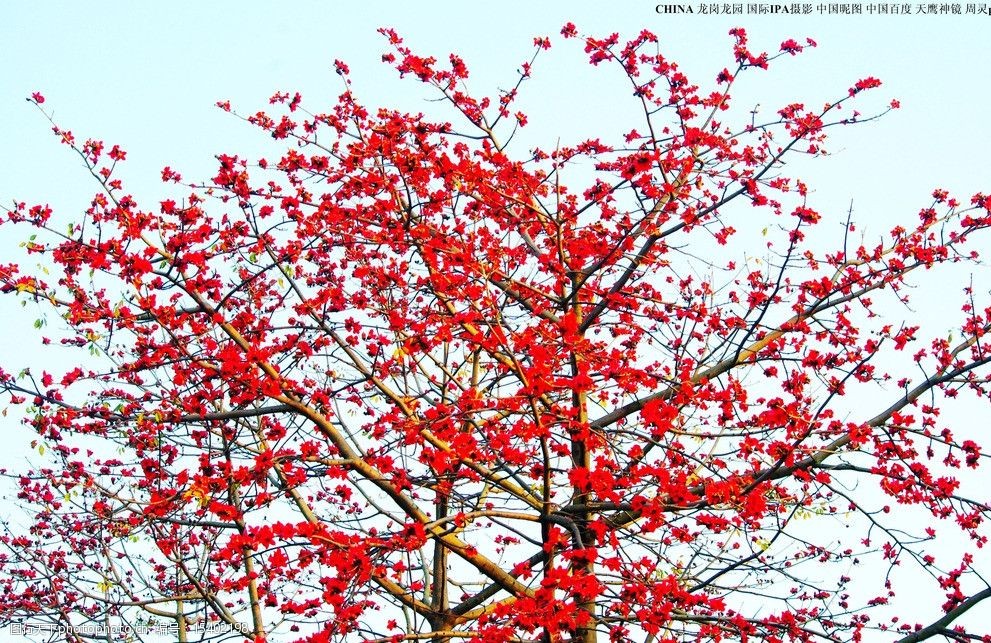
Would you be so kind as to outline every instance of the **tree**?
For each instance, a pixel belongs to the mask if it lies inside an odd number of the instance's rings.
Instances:
[[[991,220],[991,198],[979,193],[963,204],[939,188],[917,217],[869,242],[851,216],[816,212],[804,181],[785,175],[784,158],[823,155],[827,129],[869,121],[849,106],[881,81],[865,77],[820,109],[786,104],[766,123],[731,102],[730,90],[755,71],[816,43],[786,40],[774,54],[752,52],[743,29],[733,29],[732,62],[704,92],[662,55],[649,31],[630,39],[583,37],[568,23],[561,36],[582,42],[590,64],[621,72],[641,113],[624,137],[519,151],[510,145],[528,119],[516,110],[519,92],[549,39],[539,38],[514,87],[488,100],[467,93],[465,62],[418,56],[390,29],[385,61],[441,97],[453,122],[392,110],[368,111],[352,93],[346,64],[335,63],[346,88],[329,111],[307,112],[298,93],[272,96],[279,113],[241,116],[283,146],[274,161],[220,155],[216,177],[197,185],[167,166],[161,177],[177,195],[151,207],[128,193],[117,172],[127,153],[52,125],[100,185],[83,218],[68,223],[43,205],[13,204],[2,225],[32,230],[22,248],[42,262],[34,273],[12,262],[0,266],[3,292],[51,311],[62,338],[43,342],[82,352],[65,372],[1,371],[0,384],[21,412],[44,462],[29,472],[14,472],[21,502],[38,513],[26,530],[8,522],[2,541],[0,619],[63,625],[62,640],[85,641],[84,627],[125,628],[164,622],[177,640],[232,637],[246,640],[847,641],[886,631],[880,640],[991,640],[991,634],[965,631],[960,616],[991,593],[973,557],[986,542],[988,503],[968,471],[986,458],[969,423],[958,426],[944,409],[969,408],[989,398],[986,283],[960,285],[960,314],[951,331],[914,325],[909,291],[983,273],[977,249]],[[921,623],[898,586],[943,594],[942,615]],[[47,116],[43,95],[29,99]]]

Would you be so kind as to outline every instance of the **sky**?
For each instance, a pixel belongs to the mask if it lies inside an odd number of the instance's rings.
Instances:
[[[71,153],[51,136],[44,118],[24,98],[39,90],[58,123],[80,136],[120,144],[129,154],[122,176],[140,200],[157,201],[163,189],[156,177],[167,164],[189,177],[211,177],[216,153],[250,151],[264,136],[213,105],[225,99],[247,114],[263,108],[274,91],[300,91],[312,109],[331,103],[342,87],[331,66],[336,58],[350,65],[355,91],[365,103],[443,114],[415,82],[402,81],[379,60],[386,44],[377,27],[394,27],[414,50],[442,58],[457,51],[472,69],[471,89],[490,95],[514,82],[517,66],[531,55],[534,36],[555,35],[568,20],[585,33],[633,35],[646,27],[659,35],[662,49],[696,83],[710,86],[718,71],[731,64],[729,28],[747,27],[753,47],[776,51],[783,39],[813,37],[819,46],[746,78],[737,100],[768,115],[789,102],[817,105],[841,97],[856,80],[873,75],[885,83],[861,103],[866,114],[897,98],[903,107],[879,121],[841,132],[830,147],[833,156],[814,162],[804,174],[819,208],[846,210],[852,199],[861,227],[875,221],[879,232],[922,207],[933,188],[942,187],[967,196],[989,186],[984,154],[991,139],[991,120],[986,116],[991,90],[982,62],[991,59],[988,15],[793,16],[658,15],[655,2],[507,1],[497,5],[445,1],[413,3],[384,0],[373,3],[317,1],[275,2],[31,2],[7,0],[0,7],[0,37],[5,49],[0,64],[0,138],[3,142],[0,199],[49,203],[68,216],[84,207],[95,188]],[[607,75],[583,65],[576,42],[559,43],[538,61],[533,81],[524,87],[523,105],[532,120],[527,134],[544,146],[597,134],[611,122],[617,103],[629,104],[623,86],[606,83]]]
[[[0,32],[5,52],[0,65],[0,125],[5,153],[0,181],[0,198],[59,203],[78,208],[78,197],[92,191],[71,155],[48,134],[46,122],[23,98],[41,90],[58,122],[80,135],[120,144],[130,153],[125,179],[155,189],[157,172],[168,164],[191,176],[204,176],[213,168],[215,153],[241,150],[259,134],[213,106],[217,100],[229,100],[244,111],[261,109],[275,90],[300,91],[309,102],[328,104],[342,89],[332,69],[333,59],[349,63],[359,97],[371,105],[399,105],[427,112],[434,108],[414,83],[402,82],[379,60],[386,43],[375,31],[382,26],[395,27],[415,50],[441,57],[457,51],[473,69],[472,88],[489,93],[512,82],[519,63],[530,56],[533,36],[556,34],[567,20],[586,32],[633,34],[646,27],[660,36],[662,50],[681,64],[695,82],[710,84],[718,71],[731,63],[729,27],[746,26],[755,46],[776,50],[782,39],[812,37],[820,46],[791,60],[783,60],[769,73],[750,76],[747,89],[767,114],[790,102],[820,103],[841,96],[855,80],[871,74],[886,83],[871,98],[878,106],[898,97],[902,110],[838,138],[835,157],[817,165],[810,179],[817,193],[856,203],[866,217],[921,207],[920,199],[937,186],[973,191],[987,173],[981,155],[991,137],[986,111],[991,90],[981,62],[991,59],[991,40],[986,37],[991,18],[984,16],[756,16],[658,15],[654,2],[508,1],[496,6],[471,3],[347,2],[24,2],[7,0],[0,9]],[[589,68],[579,65],[575,43],[560,43],[539,64],[528,92],[542,100],[531,111],[532,132],[552,140],[573,131],[595,132],[617,102],[612,91],[588,91]]]
[[[447,116],[414,82],[402,81],[379,60],[387,45],[376,28],[394,27],[414,50],[440,58],[457,51],[472,69],[471,88],[490,95],[514,82],[516,68],[532,54],[532,37],[557,34],[564,22],[574,22],[582,33],[634,35],[645,27],[660,36],[661,49],[696,83],[710,86],[718,71],[732,64],[730,27],[745,26],[754,48],[776,51],[783,39],[813,37],[818,46],[748,78],[738,99],[769,115],[785,104],[799,101],[814,105],[840,98],[856,80],[873,75],[885,84],[864,100],[866,114],[897,98],[902,107],[877,121],[838,132],[827,156],[801,168],[819,209],[836,214],[852,205],[859,226],[880,236],[899,220],[912,220],[937,186],[965,198],[978,191],[991,192],[986,154],[991,147],[991,75],[985,66],[991,58],[989,15],[800,16],[657,14],[655,1],[430,2],[232,1],[200,2],[58,2],[6,0],[0,6],[0,202],[49,203],[66,218],[85,208],[95,188],[76,158],[50,134],[46,120],[24,98],[39,90],[57,121],[81,138],[92,137],[121,145],[129,154],[122,176],[141,202],[159,201],[161,168],[169,164],[189,179],[212,177],[215,154],[256,150],[261,133],[213,106],[224,99],[248,114],[264,107],[275,91],[300,91],[312,109],[329,104],[342,89],[332,65],[336,58],[350,65],[356,93],[367,106],[394,106]],[[537,63],[534,80],[524,88],[523,108],[532,118],[527,135],[551,148],[557,139],[579,140],[611,125],[620,88],[581,62],[580,47],[559,40]],[[0,300],[0,358],[5,366],[38,364],[35,312]],[[30,441],[12,418],[0,418],[7,462]],[[11,254],[22,239],[0,227],[0,263],[15,260]],[[938,298],[923,302],[935,310],[944,305]]]
[[[661,50],[697,84],[711,87],[718,71],[732,65],[730,27],[745,26],[754,49],[776,51],[783,40],[813,38],[819,46],[776,61],[769,72],[750,73],[734,87],[737,106],[769,116],[786,103],[803,102],[812,107],[842,97],[856,80],[873,75],[884,83],[856,103],[865,114],[875,113],[897,97],[902,107],[873,122],[834,131],[827,158],[789,161],[789,171],[810,183],[812,206],[841,221],[851,204],[859,231],[877,237],[927,206],[932,189],[942,187],[964,200],[977,191],[991,192],[986,155],[991,139],[991,82],[983,63],[991,58],[989,15],[798,16],[657,14],[655,2],[507,1],[494,6],[444,1],[415,3],[384,0],[373,3],[316,1],[274,2],[33,2],[6,0],[0,4],[0,142],[0,202],[48,203],[67,222],[85,208],[97,187],[70,150],[56,141],[44,117],[25,98],[37,90],[46,96],[45,108],[80,139],[91,137],[122,146],[129,153],[119,177],[146,208],[168,197],[159,179],[161,168],[169,165],[191,180],[213,177],[218,153],[261,154],[266,135],[214,106],[225,99],[244,114],[264,108],[275,91],[301,92],[311,111],[330,105],[343,88],[332,64],[337,58],[349,64],[356,94],[365,105],[395,107],[451,118],[418,83],[401,79],[380,60],[387,46],[377,27],[394,27],[416,52],[443,58],[456,51],[471,68],[470,89],[490,96],[515,82],[518,65],[532,55],[534,36],[556,35],[568,20],[585,33],[603,36],[614,31],[630,37],[646,27],[659,35]],[[579,43],[560,40],[539,58],[519,104],[531,119],[524,136],[543,148],[597,136],[623,125],[621,110],[633,103],[619,76],[584,65]],[[36,310],[0,298],[0,349],[12,362],[37,363]],[[22,234],[0,227],[0,261],[14,258]],[[958,308],[959,287],[945,289],[947,301],[931,300],[931,309]]]

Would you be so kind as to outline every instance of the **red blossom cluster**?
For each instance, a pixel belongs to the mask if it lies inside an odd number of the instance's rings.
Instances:
[[[351,90],[348,65],[334,61],[345,90],[329,109],[307,107],[300,93],[277,92],[268,111],[239,116],[283,146],[276,157],[254,161],[233,153],[217,155],[217,172],[204,184],[188,183],[170,166],[160,172],[169,195],[142,200],[127,193],[120,175],[125,150],[52,127],[92,173],[99,190],[78,220],[39,205],[16,204],[3,215],[4,235],[26,230],[25,253],[48,261],[0,264],[2,292],[55,312],[63,327],[38,326],[44,342],[78,354],[78,365],[58,374],[5,365],[0,386],[34,438],[40,462],[30,471],[8,472],[33,515],[26,529],[11,520],[0,537],[0,622],[45,620],[54,624],[171,622],[187,637],[198,622],[223,624],[248,641],[618,641],[640,640],[812,642],[886,638],[912,643],[936,636],[987,642],[955,621],[991,593],[981,586],[973,552],[987,544],[987,497],[965,475],[986,458],[979,429],[953,426],[940,409],[963,396],[987,403],[991,306],[972,285],[961,292],[960,320],[950,334],[895,319],[925,275],[978,265],[991,199],[978,193],[965,205],[938,188],[926,208],[886,234],[854,235],[855,224],[814,207],[806,183],[785,173],[785,157],[821,153],[828,130],[868,119],[836,117],[841,105],[881,82],[869,76],[818,110],[793,101],[764,124],[738,113],[730,93],[749,73],[816,44],[787,39],[776,54],[752,50],[744,29],[733,29],[732,62],[706,91],[660,52],[656,35],[585,37],[569,22],[560,34],[578,42],[591,66],[612,69],[630,83],[639,116],[618,140],[588,139],[521,151],[510,143],[527,122],[522,89],[551,39],[539,37],[515,84],[491,97],[468,93],[465,60],[418,55],[390,28],[384,62],[445,100],[447,119],[363,106]],[[947,600],[927,623],[900,606],[896,585],[875,572],[897,566]],[[972,546],[957,559],[936,549],[937,529],[962,533]],[[923,522],[906,526],[894,505]]]

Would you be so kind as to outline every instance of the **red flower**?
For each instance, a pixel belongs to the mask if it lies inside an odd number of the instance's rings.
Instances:
[[[849,95],[852,96],[864,90],[878,87],[882,84],[879,79],[872,77],[868,77],[857,81],[855,85],[849,89]]]
[[[798,42],[793,39],[788,39],[781,43],[780,50],[784,52],[787,52],[794,56],[795,55],[803,50],[804,46],[800,45]]]
[[[533,42],[536,47],[543,49],[550,49],[551,45],[550,39],[546,37],[538,37],[534,38]]]

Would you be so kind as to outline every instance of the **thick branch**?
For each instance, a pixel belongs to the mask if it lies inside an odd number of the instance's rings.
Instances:
[[[991,597],[991,586],[970,597],[948,612],[942,617],[931,624],[914,633],[900,639],[894,643],[918,643],[932,637],[943,633],[946,627],[952,623],[966,612],[983,600]]]

